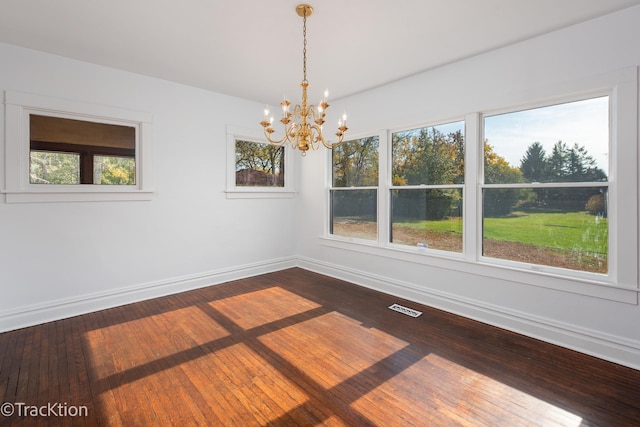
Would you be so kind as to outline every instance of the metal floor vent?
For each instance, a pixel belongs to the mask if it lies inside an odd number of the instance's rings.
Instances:
[[[418,317],[423,313],[421,312],[398,304],[394,304],[388,307],[390,309],[401,313],[412,317]]]

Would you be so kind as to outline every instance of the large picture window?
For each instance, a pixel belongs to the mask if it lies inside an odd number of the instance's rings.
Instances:
[[[359,239],[376,240],[378,233],[377,221],[379,137],[373,136],[354,140],[346,141],[332,151],[332,187],[330,191],[330,233],[334,235]]]
[[[390,243],[457,252],[463,251],[463,232],[462,212],[464,173],[464,121],[397,132],[392,134],[392,157],[391,216]]]
[[[609,139],[609,97],[605,96],[486,117],[484,119],[484,179],[482,195],[483,205],[482,256],[596,273],[608,273],[608,173]]]

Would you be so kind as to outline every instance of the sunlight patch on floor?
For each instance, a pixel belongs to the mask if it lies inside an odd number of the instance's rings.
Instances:
[[[229,332],[196,307],[187,307],[124,322],[89,331],[84,336],[91,353],[91,359],[95,366],[99,367],[100,379],[192,348],[202,344],[228,336]],[[127,361],[124,366],[122,361]]]
[[[246,330],[276,321],[320,307],[321,305],[279,287],[272,287],[265,289],[210,302],[209,305],[217,310],[239,326]]]
[[[351,406],[364,415],[374,419],[386,410],[375,405],[375,401],[387,401],[396,399],[409,404],[414,410],[397,414],[399,423],[437,425],[455,420],[461,425],[494,425],[498,422],[502,425],[544,425],[570,427],[581,426],[582,418],[563,409],[555,406],[526,393],[433,354],[429,354],[418,362],[355,401]]]
[[[331,312],[259,337],[260,342],[304,372],[306,366],[320,367],[308,372],[312,379],[324,388],[330,388],[337,385],[405,347],[408,343],[374,328],[363,327],[360,322],[336,312]],[[298,350],[305,347],[303,354]]]
[[[246,345],[239,343],[129,382],[114,384],[99,396],[101,403],[105,408],[118,407],[117,413],[125,425],[181,425],[181,420],[172,414],[190,413],[197,425],[211,425],[211,420],[218,420],[214,425],[267,425],[272,424],[310,398],[282,373]],[[157,411],[148,406],[149,401],[158,406]]]
[[[235,419],[221,420],[223,425],[242,425],[241,420],[254,417],[261,420],[263,426],[274,422],[307,400],[308,396],[293,382],[247,345],[240,343],[183,364],[178,368],[188,375],[192,372],[205,372],[209,381],[195,383],[199,393],[215,413],[224,416],[223,412],[235,415]],[[197,377],[192,381],[198,381]]]

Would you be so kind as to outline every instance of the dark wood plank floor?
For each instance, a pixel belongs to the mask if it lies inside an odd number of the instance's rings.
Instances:
[[[0,334],[0,402],[4,402],[3,411],[14,410],[13,416],[0,416],[0,425],[195,425],[244,426],[288,425],[385,426],[627,426],[640,425],[640,371],[634,370],[300,269],[292,269]],[[424,312],[419,318],[412,318],[386,308],[396,302]],[[37,415],[30,411],[51,403],[58,406]]]

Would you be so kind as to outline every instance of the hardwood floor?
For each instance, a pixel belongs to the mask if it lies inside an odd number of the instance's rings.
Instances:
[[[0,416],[0,425],[144,425],[297,426],[320,425],[353,426],[450,426],[625,426],[640,425],[640,371],[634,370],[304,270],[292,269],[0,334],[0,400],[3,413],[14,412],[12,416]],[[395,302],[424,312],[416,319],[387,309]]]

